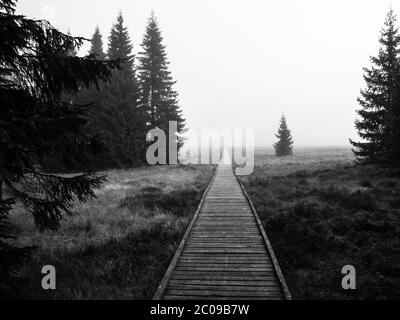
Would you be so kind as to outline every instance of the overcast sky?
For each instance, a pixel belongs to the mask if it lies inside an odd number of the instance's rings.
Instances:
[[[354,119],[360,89],[364,86],[362,68],[370,65],[369,56],[378,53],[378,38],[391,2],[387,0],[297,0],[285,1],[249,0],[245,1],[223,0],[68,0],[19,0],[19,12],[31,17],[48,19],[62,31],[70,30],[72,34],[90,38],[97,24],[106,40],[119,11],[122,10],[136,53],[139,49],[149,14],[154,10],[162,30],[173,77],[178,81],[176,88],[180,95],[180,103],[189,128],[196,129],[230,128],[235,129],[255,129],[257,146],[271,146],[282,111],[286,115],[297,146],[347,145],[349,137],[356,138]],[[392,0],[392,6],[396,13],[400,14],[400,3]]]

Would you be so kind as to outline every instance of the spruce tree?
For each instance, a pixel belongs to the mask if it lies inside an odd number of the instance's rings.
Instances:
[[[180,134],[184,132],[185,124],[178,102],[178,94],[173,87],[175,83],[168,68],[169,64],[162,36],[156,19],[153,12],[152,12],[147,25],[142,45],[142,52],[139,53],[139,63],[138,70],[139,74],[140,96],[139,101],[141,109],[145,111],[147,120],[148,128],[151,129],[158,128],[164,131],[168,138],[169,132],[169,121],[177,121],[177,132],[170,133],[176,137],[178,145],[178,152],[183,143]],[[167,153],[167,162],[168,160],[168,151]]]
[[[113,119],[106,107],[106,90],[110,83],[101,82],[96,86],[81,89],[75,100],[84,105],[88,105],[90,121],[88,127],[88,131],[93,135],[99,136],[105,143],[106,147],[100,155],[90,159],[90,166],[92,169],[101,170],[112,168],[118,166],[118,162],[112,153],[109,146],[110,142],[109,136],[113,134],[108,125]],[[103,43],[102,36],[98,27],[97,26],[91,40],[91,46],[88,54],[95,59],[101,61],[105,60],[107,58],[103,48]]]
[[[70,161],[70,158],[64,155],[62,149],[56,150],[50,154],[46,155],[42,165],[50,171],[55,172],[61,172],[65,173],[70,172],[75,170],[79,170],[79,167],[82,166],[86,168],[87,163],[78,162],[74,161]],[[61,101],[70,104],[76,103],[76,92],[70,92],[66,90],[61,94]],[[71,47],[66,54],[67,57],[77,57],[78,53],[76,47]],[[72,37],[70,30],[68,30],[67,35]],[[79,92],[80,90],[83,88],[79,88]]]
[[[280,126],[278,130],[278,134],[276,134],[276,136],[279,140],[278,141],[274,146],[276,152],[276,156],[280,157],[293,155],[293,140],[291,135],[291,131],[289,130],[287,125],[286,118],[283,114],[280,121]]]
[[[361,96],[358,101],[362,108],[356,112],[360,117],[355,124],[359,136],[365,141],[359,142],[350,141],[355,149],[353,150],[359,162],[364,163],[400,163],[400,93],[400,38],[396,24],[396,17],[391,9],[387,16],[379,41],[381,45],[379,53],[376,57],[371,57],[372,66],[370,69],[364,68],[365,73],[364,77],[367,88],[361,91]]]
[[[96,27],[95,31],[91,39],[91,47],[89,51],[89,54],[94,55],[97,60],[105,60],[106,58],[103,47],[103,41],[102,36],[100,32],[99,27]]]
[[[101,143],[86,133],[85,128],[88,122],[87,111],[84,106],[62,100],[63,93],[76,93],[80,88],[98,84],[98,81],[109,81],[112,71],[119,64],[111,61],[97,61],[89,57],[72,57],[68,53],[82,45],[85,40],[61,33],[45,21],[36,21],[15,13],[16,0],[0,0],[0,20],[1,30],[0,53],[0,223],[0,295],[5,294],[13,283],[11,277],[12,264],[19,262],[23,252],[12,247],[7,240],[13,236],[7,220],[10,211],[17,203],[22,205],[32,216],[35,223],[41,230],[58,228],[62,219],[67,215],[72,214],[71,207],[75,200],[84,201],[95,196],[94,189],[99,187],[104,178],[89,172],[68,177],[52,174],[47,171],[44,162],[45,157],[56,152],[63,155],[63,161],[83,161],[88,152],[101,149]]]
[[[130,166],[139,164],[144,161],[145,131],[145,120],[141,111],[138,107],[138,88],[134,65],[134,56],[132,52],[133,48],[128,31],[124,24],[122,13],[120,13],[111,31],[109,39],[109,46],[107,55],[108,59],[122,59],[122,68],[113,72],[111,84],[106,87],[106,98],[105,102],[109,119],[107,122],[108,135],[108,145],[111,149],[114,156],[119,160],[120,164]]]

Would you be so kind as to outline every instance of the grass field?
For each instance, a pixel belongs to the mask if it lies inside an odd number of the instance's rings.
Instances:
[[[356,166],[351,151],[345,148],[310,148],[296,150],[296,156],[276,159],[271,150],[257,150],[255,172],[249,177],[240,177],[256,207],[270,239],[294,299],[398,299],[400,295],[400,171],[372,166]],[[39,233],[22,209],[16,208],[10,218],[19,235],[18,242],[22,245],[34,245],[38,247],[31,261],[21,270],[20,275],[26,279],[23,285],[26,298],[41,299],[150,299],[164,274],[195,210],[202,194],[213,173],[212,166],[167,166],[107,172],[109,180],[98,193],[98,199],[85,204],[76,204],[74,215],[63,222],[61,231]],[[46,292],[41,289],[41,268],[45,265],[55,265],[57,272],[57,291]],[[342,268],[346,265],[353,265],[357,272],[357,291],[346,291],[341,288]]]
[[[369,166],[361,167],[355,166],[353,156],[350,150],[342,148],[326,148],[314,149],[297,149],[296,156],[287,158],[276,158],[270,150],[258,150],[256,157],[256,167],[253,175],[241,178],[257,209],[274,249],[292,294],[297,299],[398,299],[400,295],[400,171]],[[342,275],[341,270],[344,265],[354,265],[357,273],[357,291],[344,291],[341,286]]]
[[[22,245],[33,245],[38,247],[31,260],[20,272],[20,276],[26,279],[23,284],[24,298],[33,299],[151,299],[168,266],[195,211],[202,194],[213,174],[213,166],[165,166],[107,172],[108,180],[97,194],[98,198],[84,204],[76,204],[74,210],[75,214],[62,223],[62,228],[56,232],[39,233],[34,226],[31,218],[26,215],[21,208],[16,208],[11,215],[11,221],[19,236],[17,241]],[[42,291],[41,286],[41,270],[44,265],[53,265],[57,272],[57,291]]]

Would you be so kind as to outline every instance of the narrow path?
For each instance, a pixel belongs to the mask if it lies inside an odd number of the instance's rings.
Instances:
[[[219,165],[214,179],[210,184],[203,197],[202,201],[170,266],[154,297],[158,300],[189,299],[214,299],[218,300],[243,299],[290,299],[290,295],[267,237],[255,210],[234,174],[231,165]]]

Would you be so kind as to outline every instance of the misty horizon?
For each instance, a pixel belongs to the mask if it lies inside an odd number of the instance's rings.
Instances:
[[[359,140],[354,124],[360,90],[365,87],[362,68],[370,66],[370,56],[376,54],[379,48],[378,37],[387,13],[391,5],[390,1],[340,1],[333,3],[323,3],[312,1],[278,3],[253,1],[244,4],[234,1],[186,3],[182,1],[142,1],[134,3],[124,0],[117,0],[112,2],[39,0],[34,2],[21,0],[18,9],[19,13],[39,19],[47,19],[62,31],[90,39],[97,25],[103,36],[105,51],[108,42],[107,38],[119,12],[122,12],[130,34],[135,54],[139,52],[147,20],[153,9],[159,21],[173,77],[177,82],[174,88],[178,91],[183,115],[187,122],[187,128],[196,130],[216,128],[249,129],[255,130],[255,147],[272,147],[281,114],[285,114],[295,142],[295,147],[336,146],[350,147],[349,139]],[[86,44],[79,53],[86,54],[90,44]],[[392,5],[395,13],[400,12],[400,7]]]

